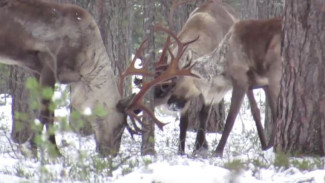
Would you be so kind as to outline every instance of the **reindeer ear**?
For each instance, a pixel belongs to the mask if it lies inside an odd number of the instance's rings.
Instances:
[[[186,55],[185,66],[182,68],[187,68],[191,66],[192,64],[193,55],[192,50],[189,50]]]
[[[191,63],[192,61],[193,55],[192,54],[192,50],[189,50],[187,55],[186,58],[186,63]]]

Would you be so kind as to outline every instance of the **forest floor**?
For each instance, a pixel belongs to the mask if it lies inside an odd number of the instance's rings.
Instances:
[[[126,131],[123,135],[122,144],[119,156],[113,159],[100,157],[95,150],[94,136],[82,137],[70,131],[62,131],[57,133],[57,139],[63,157],[52,159],[44,151],[40,151],[40,159],[35,159],[29,155],[28,145],[19,146],[10,140],[11,126],[11,99],[7,97],[4,103],[4,95],[1,95],[0,118],[0,183],[31,182],[98,182],[137,183],[225,183],[269,182],[286,183],[325,183],[325,157],[309,157],[291,158],[283,154],[274,154],[272,150],[261,151],[259,141],[253,120],[251,116],[249,107],[246,100],[236,121],[235,126],[229,138],[222,158],[211,157],[211,152],[216,146],[222,134],[207,134],[209,149],[205,157],[192,155],[194,145],[195,133],[189,131],[186,143],[186,155],[182,156],[177,154],[179,130],[179,122],[177,114],[165,115],[158,109],[156,113],[162,121],[170,123],[161,131],[156,128],[155,139],[156,156],[140,156],[141,137],[137,136],[133,140]],[[67,116],[67,107],[60,107],[56,112],[56,116]],[[256,92],[259,103],[264,103],[264,97],[260,92]],[[229,95],[227,95],[225,104],[229,105]]]

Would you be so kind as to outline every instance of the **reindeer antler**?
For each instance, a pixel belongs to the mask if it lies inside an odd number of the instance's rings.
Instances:
[[[146,45],[145,45],[147,40],[144,40],[141,44],[137,51],[136,52],[134,57],[128,68],[121,74],[120,73],[119,88],[119,92],[122,97],[123,95],[123,86],[124,78],[129,75],[135,75],[150,76],[154,76],[154,74],[150,73],[147,71],[146,71],[144,67],[140,68],[136,68],[135,65],[135,61],[136,63],[137,59],[143,60],[143,55],[142,57],[143,49],[144,51]]]
[[[174,75],[176,76],[185,75],[197,77],[200,77],[192,73],[191,72],[192,67],[193,69],[194,64],[186,68],[182,69],[179,68],[179,62],[183,54],[187,48],[189,44],[190,44],[198,40],[199,38],[199,36],[196,38],[190,41],[183,43],[178,39],[176,35],[169,30],[165,28],[159,24],[156,24],[155,27],[155,31],[161,31],[165,32],[169,35],[168,40],[171,35],[171,37],[173,37],[177,44],[178,49],[177,52],[176,56],[173,54],[169,48],[168,46],[167,49],[171,57],[171,60],[165,72],[164,76],[169,75]],[[168,42],[168,44],[170,44],[169,41]]]
[[[181,69],[179,67],[179,61],[187,46],[197,40],[198,38],[188,42],[183,43],[179,40],[175,34],[159,25],[155,25],[155,31],[162,31],[168,33],[168,37],[165,44],[161,57],[157,63],[155,64],[156,68],[161,66],[165,66],[168,68],[163,72],[150,81],[143,82],[141,90],[137,94],[133,96],[128,100],[127,104],[123,105],[123,111],[130,117],[135,129],[134,131],[137,132],[139,131],[139,127],[135,123],[136,120],[142,125],[141,116],[138,116],[135,111],[140,110],[144,112],[153,119],[154,123],[162,130],[165,124],[157,119],[152,111],[145,106],[143,102],[144,100],[144,96],[152,87],[165,81],[173,78],[177,76],[190,76],[199,77],[191,72],[192,66],[187,68]],[[119,88],[121,92],[122,90],[123,79],[128,75],[136,75],[151,76],[155,75],[142,68],[137,70],[134,65],[137,58],[143,59],[142,57],[142,53],[145,46],[145,40],[136,52],[135,56],[132,61],[130,65],[122,75],[121,75]],[[169,48],[170,44],[170,37],[173,37],[177,43],[178,48],[176,56],[172,54]],[[164,58],[167,54],[167,50],[171,57],[171,62],[166,65]],[[128,127],[129,133],[132,130]]]

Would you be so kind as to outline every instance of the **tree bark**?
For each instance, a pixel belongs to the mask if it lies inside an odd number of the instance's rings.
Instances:
[[[286,0],[284,27],[284,45],[283,54],[284,60],[283,77],[281,83],[281,90],[279,98],[278,111],[278,125],[275,146],[276,151],[281,151],[295,155],[325,155],[325,66],[324,62],[325,58],[325,6],[324,2],[312,0],[297,1],[293,0]]]
[[[29,101],[29,94],[28,90],[25,86],[25,83],[28,77],[33,77],[33,74],[25,69],[21,68],[17,66],[8,66],[10,71],[9,82],[10,93],[12,97],[12,107],[11,105],[12,113],[12,127],[11,136],[12,140],[16,143],[23,144],[32,136],[33,132],[31,127],[34,119],[36,118],[36,112],[31,109]]]
[[[283,14],[284,0],[243,0],[240,2],[241,6],[240,12],[241,16],[241,19],[266,19],[278,16],[282,16]]]
[[[143,66],[148,68],[148,72],[154,73],[155,52],[154,33],[155,8],[155,0],[143,0],[143,15],[144,13],[143,20],[143,40],[147,39],[147,46],[144,54],[146,61]],[[155,124],[152,119],[145,115],[143,122],[144,123],[143,127],[144,131],[142,135],[141,154],[144,155],[152,155],[156,154],[155,149]],[[154,109],[154,95],[152,91],[149,91],[145,97],[145,105],[151,109]],[[154,78],[148,77],[144,77],[144,81],[153,79]]]
[[[172,31],[176,33],[179,32],[193,10],[198,7],[207,0],[188,0],[183,1],[184,3],[178,6],[173,8],[172,5],[177,1],[173,0],[160,0],[161,4],[161,8],[160,12],[161,12],[163,17],[165,17],[167,24]]]

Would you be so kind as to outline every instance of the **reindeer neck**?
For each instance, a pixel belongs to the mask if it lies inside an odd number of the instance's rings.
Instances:
[[[228,54],[231,37],[231,33],[227,33],[226,35],[217,48],[215,49],[210,53],[196,59],[195,62],[195,66],[193,67],[193,71],[201,76],[203,79],[210,80],[215,77],[219,75],[223,75],[225,70],[226,64],[226,58]]]

